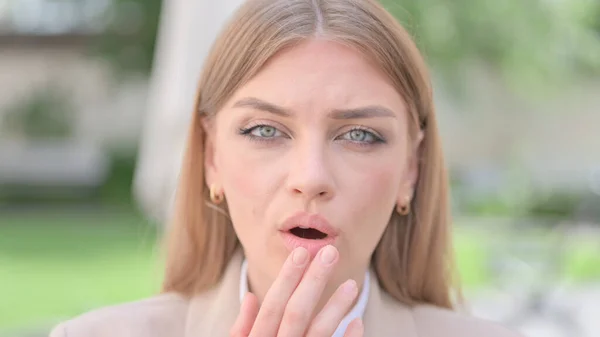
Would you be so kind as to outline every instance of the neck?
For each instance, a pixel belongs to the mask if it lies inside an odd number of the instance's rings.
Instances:
[[[248,279],[248,289],[257,297],[260,304],[262,304],[267,293],[275,278],[254,268],[249,262],[247,275]],[[325,287],[319,300],[313,311],[313,317],[321,311],[333,294],[342,283],[349,278],[338,276],[334,274]],[[359,271],[350,277],[355,280],[359,289],[358,294],[353,303],[348,309],[348,311],[352,310],[359,298],[365,283],[365,271]]]

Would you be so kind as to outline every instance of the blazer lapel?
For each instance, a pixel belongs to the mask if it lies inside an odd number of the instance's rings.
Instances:
[[[235,321],[239,312],[240,307],[239,292],[241,264],[243,259],[242,250],[238,250],[229,263],[224,273],[222,280],[214,289],[195,296],[191,299],[186,321],[185,337],[191,337],[228,336],[229,332]]]
[[[393,337],[417,337],[417,333],[411,309],[392,298],[380,288],[375,272],[371,271],[370,289],[369,298],[365,311],[363,319],[365,330],[364,336]]]

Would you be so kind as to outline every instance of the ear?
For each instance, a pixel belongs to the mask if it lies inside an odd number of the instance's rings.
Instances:
[[[212,184],[218,183],[218,172],[216,164],[215,132],[214,131],[214,120],[204,117],[201,122],[202,129],[205,135],[204,142],[204,162],[205,182],[208,187]]]
[[[419,169],[421,146],[424,136],[423,130],[419,130],[416,138],[409,148],[410,152],[407,159],[407,165],[402,179],[398,197],[398,204],[401,205],[406,203],[407,199],[412,200],[414,194],[415,186],[418,180],[419,174]]]

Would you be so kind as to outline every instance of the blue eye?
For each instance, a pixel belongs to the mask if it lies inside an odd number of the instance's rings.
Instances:
[[[240,128],[240,134],[249,137],[253,139],[262,140],[267,140],[279,137],[286,136],[276,128],[272,126],[264,124],[259,124],[261,125],[256,125],[251,127],[245,128]]]
[[[254,128],[251,132],[252,135],[266,138],[270,138],[275,136],[278,130],[275,128],[271,126],[264,125],[262,126],[258,126]]]
[[[369,144],[382,143],[384,140],[372,132],[361,128],[354,128],[341,136],[342,139],[353,142],[358,143]]]
[[[361,142],[368,141],[372,141],[372,134],[369,133],[363,130],[353,130],[349,132],[349,138],[353,141],[357,141]]]

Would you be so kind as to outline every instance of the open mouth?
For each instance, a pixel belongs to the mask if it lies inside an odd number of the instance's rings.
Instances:
[[[289,230],[290,233],[300,238],[307,239],[316,240],[320,240],[326,238],[328,235],[316,229],[312,228],[307,228],[295,227]]]

